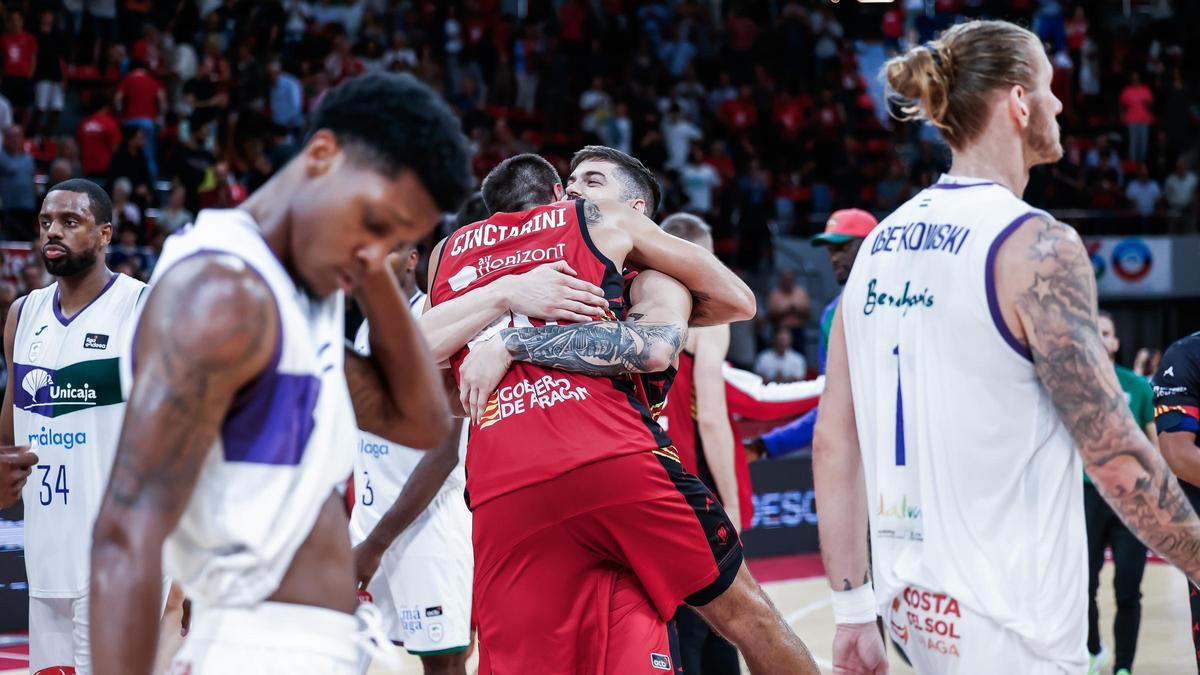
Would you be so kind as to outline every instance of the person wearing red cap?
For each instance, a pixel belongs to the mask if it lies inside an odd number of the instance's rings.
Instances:
[[[824,232],[816,235],[811,240],[812,245],[828,249],[836,280],[839,286],[844,286],[849,276],[862,241],[877,225],[877,219],[869,212],[856,208],[836,210],[829,218]],[[750,442],[747,449],[759,458],[779,458],[811,445],[818,408],[814,408],[803,416]],[[841,296],[839,292],[827,305],[821,315],[818,354],[819,373],[824,374],[831,323]]]

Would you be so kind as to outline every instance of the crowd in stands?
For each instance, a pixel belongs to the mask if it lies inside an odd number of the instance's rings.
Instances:
[[[165,235],[183,225],[201,208],[234,206],[299,149],[307,116],[330,87],[361,72],[408,71],[440,90],[461,116],[479,176],[510,154],[535,150],[565,169],[573,150],[595,141],[633,153],[657,173],[665,191],[660,215],[686,208],[710,219],[719,253],[735,267],[753,272],[769,268],[774,234],[811,235],[835,208],[855,206],[884,215],[947,168],[948,153],[932,127],[892,122],[877,70],[893,51],[931,39],[952,21],[979,16],[1023,21],[1044,40],[1054,71],[1054,89],[1063,102],[1063,162],[1035,173],[1026,198],[1036,205],[1060,211],[1100,210],[1128,220],[1130,229],[1153,217],[1177,232],[1196,231],[1199,51],[1186,38],[1200,16],[1200,3],[1165,0],[1100,3],[1051,0],[906,0],[888,4],[806,2],[795,0],[465,0],[438,2],[430,0],[47,0],[3,3],[0,82],[0,205],[5,239],[32,240],[40,196],[47,185],[75,175],[101,181],[113,195],[118,230],[112,252],[114,266],[145,278]],[[763,326],[764,347],[775,332]]]

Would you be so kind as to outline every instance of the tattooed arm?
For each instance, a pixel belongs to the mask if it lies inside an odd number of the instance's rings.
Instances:
[[[1022,225],[1001,247],[997,262],[998,291],[1005,320],[1019,338],[1024,337],[1032,353],[1036,375],[1050,395],[1081,456],[1090,477],[1113,508],[1136,536],[1183,571],[1193,582],[1200,581],[1200,523],[1163,458],[1134,421],[1098,333],[1096,288],[1090,259],[1077,233],[1065,224],[1033,218]]]
[[[153,666],[162,601],[162,549],[165,538],[175,528],[189,502],[203,464],[235,394],[268,366],[278,335],[277,309],[266,283],[237,259],[213,254],[183,262],[164,277],[152,291],[138,327],[136,357],[137,368],[111,476],[93,532],[90,617],[94,672],[98,675],[149,675]]]
[[[465,411],[477,420],[487,400],[513,361],[521,361],[545,367],[598,376],[664,371],[673,363],[686,338],[688,316],[691,312],[691,297],[686,288],[676,280],[658,272],[646,271],[636,276],[631,289],[632,305],[627,322],[597,321],[575,324],[503,329],[495,336],[476,345],[461,366],[459,373],[460,396]]]
[[[350,348],[345,349],[345,373],[359,428],[409,447],[425,449],[438,446],[450,432],[450,414],[441,376],[385,256],[373,259],[355,294],[371,327],[370,336],[371,355],[365,358]]]
[[[633,268],[659,271],[677,280],[690,291],[694,304],[689,324],[700,326],[719,325],[753,318],[757,308],[754,294],[744,282],[709,251],[697,245],[664,232],[650,219],[623,203],[612,201],[586,201],[584,207],[585,219],[593,238],[603,251],[607,247],[610,233],[619,233],[619,242],[612,242],[612,248],[622,251],[625,265]]]
[[[830,587],[837,593],[854,592],[843,598],[865,593],[868,605],[874,605],[870,584],[868,508],[863,462],[858,439],[842,315],[843,303],[839,303],[831,326],[826,367],[826,377],[814,434],[812,463],[817,510],[820,550]],[[838,620],[833,645],[833,667],[837,673],[886,673],[886,649],[871,611],[860,617],[838,617],[835,603],[835,616]]]

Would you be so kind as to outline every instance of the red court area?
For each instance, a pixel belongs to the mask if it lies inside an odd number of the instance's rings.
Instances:
[[[4,646],[0,647],[0,671],[5,670],[23,668],[28,667],[28,654],[29,650],[27,645],[16,645],[12,646]]]

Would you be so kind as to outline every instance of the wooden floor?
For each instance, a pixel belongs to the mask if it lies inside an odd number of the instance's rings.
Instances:
[[[1189,618],[1185,578],[1174,569],[1160,563],[1147,566],[1143,587],[1143,612],[1135,668],[1136,675],[1190,675],[1196,672],[1189,630]],[[826,582],[822,577],[799,580],[768,582],[764,587],[786,618],[809,647],[825,673],[831,672],[831,647],[833,635],[833,622]],[[1105,643],[1112,648],[1111,628],[1113,607],[1111,588],[1112,568],[1109,564],[1102,573],[1100,600],[1101,624]],[[403,675],[418,675],[422,673],[419,660],[405,653]],[[907,675],[913,672],[893,654],[891,674]],[[26,669],[0,670],[0,675],[29,675]],[[384,671],[375,667],[369,675],[383,675]],[[474,672],[474,658],[469,672]],[[1111,666],[1103,672],[1111,674]]]
[[[1171,567],[1160,564],[1147,565],[1143,586],[1143,613],[1134,672],[1138,675],[1190,675],[1197,672],[1191,643],[1186,585],[1183,575]],[[833,619],[826,582],[823,578],[764,583],[765,588],[782,613],[809,647],[825,673],[832,673],[831,658],[833,633]],[[1107,564],[1101,576],[1100,605],[1102,636],[1105,644],[1112,648],[1111,628],[1113,615],[1112,566]],[[422,671],[418,660],[406,654],[403,675],[420,675]],[[891,673],[895,675],[908,675],[914,672],[893,653]],[[383,670],[373,669],[370,675],[383,675]],[[1111,665],[1103,671],[1107,675],[1112,672]]]

